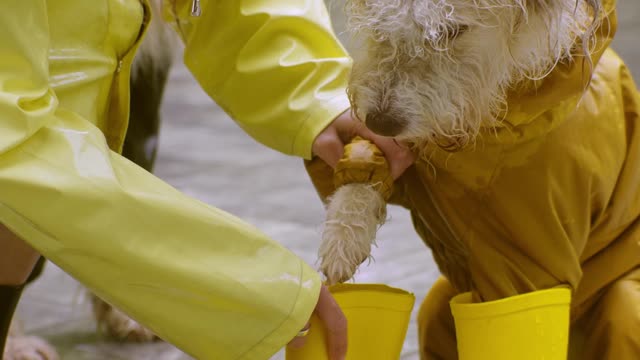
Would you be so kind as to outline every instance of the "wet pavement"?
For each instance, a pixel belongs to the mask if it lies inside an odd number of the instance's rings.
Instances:
[[[179,65],[172,72],[163,109],[165,121],[162,128],[156,172],[158,176],[185,193],[229,212],[255,225],[312,264],[316,261],[316,251],[319,241],[319,226],[323,216],[323,210],[299,159],[285,156],[257,144],[229,119],[202,91],[183,66]],[[170,345],[161,343],[143,345],[114,343],[97,333],[88,302],[84,297],[82,287],[52,264],[48,263],[43,276],[26,291],[18,311],[19,316],[27,332],[45,337],[56,346],[64,360],[181,360],[189,358]],[[389,212],[391,219],[379,232],[379,247],[374,250],[375,262],[362,268],[356,278],[358,282],[384,283],[414,292],[417,298],[416,309],[438,273],[428,250],[414,232],[406,211],[396,207],[390,207]],[[632,0],[620,0],[619,31],[614,47],[628,63],[637,79],[640,79],[640,47],[637,42],[640,32],[640,2]],[[415,322],[412,322],[404,347],[402,359],[418,359]],[[332,10],[337,33],[342,33],[340,8]],[[281,353],[273,359],[283,359]]]

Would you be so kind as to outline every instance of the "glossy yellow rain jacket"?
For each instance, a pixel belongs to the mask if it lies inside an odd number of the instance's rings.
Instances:
[[[287,250],[246,223],[184,195],[119,155],[127,125],[129,72],[132,59],[149,20],[148,4],[135,0],[5,0],[0,17],[0,221],[43,254],[96,293],[198,359],[266,359],[293,338],[309,318],[318,296],[320,280],[316,272]],[[205,90],[259,141],[285,153],[310,158],[313,138],[337,115],[349,108],[344,89],[350,61],[331,29],[322,0],[201,1],[201,17],[190,16],[192,0],[168,2],[170,18],[186,42],[185,61]]]
[[[595,71],[592,81],[585,91],[587,65],[578,58],[575,62],[561,64],[543,81],[510,94],[508,113],[502,126],[496,129],[485,129],[477,143],[452,153],[431,143],[419,151],[424,156],[396,182],[392,202],[409,208],[416,230],[430,247],[441,270],[458,292],[472,291],[475,302],[495,300],[567,284],[574,290],[572,305],[573,319],[577,319],[607,286],[640,265],[640,97],[627,67],[609,46],[617,25],[614,0],[604,0],[603,5],[609,16],[599,30],[593,59]],[[332,170],[318,159],[307,164],[311,176],[321,195],[326,198],[334,190]]]

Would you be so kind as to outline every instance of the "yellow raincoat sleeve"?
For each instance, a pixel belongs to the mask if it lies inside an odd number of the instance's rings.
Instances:
[[[283,153],[309,159],[312,155],[312,144],[316,136],[334,119],[350,107],[346,91],[346,86],[351,60],[333,32],[328,13],[322,0],[275,0],[223,1],[201,0],[202,13],[200,17],[190,16],[192,0],[165,0],[167,19],[175,24],[185,43],[184,61],[201,86],[248,134],[261,143]]]
[[[101,132],[89,122],[67,109],[60,108],[55,93],[48,87],[48,47],[47,0],[11,1],[11,10],[0,12],[0,211],[0,221],[44,255],[105,299],[148,326],[161,337],[173,343],[197,359],[267,359],[293,338],[308,320],[318,298],[320,277],[296,256],[239,219],[187,197],[109,149]]]

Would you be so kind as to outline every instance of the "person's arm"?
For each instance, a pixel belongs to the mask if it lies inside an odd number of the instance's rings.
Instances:
[[[49,36],[46,0],[13,0],[0,15],[0,166],[0,222],[98,295],[149,327],[162,338],[174,344],[198,359],[265,359],[279,350],[303,328],[317,303],[321,284],[318,274],[296,256],[249,225],[230,215],[187,197],[126,159],[108,149],[104,136],[95,126],[68,109],[60,108],[55,94],[49,86],[48,62]]]
[[[165,19],[173,24],[185,44],[184,60],[186,65],[207,94],[217,103],[250,135],[259,142],[282,153],[311,159],[313,141],[336,118],[350,108],[346,90],[351,60],[333,32],[328,13],[322,0],[232,1],[201,0],[201,17],[190,16],[192,0],[165,0]]]

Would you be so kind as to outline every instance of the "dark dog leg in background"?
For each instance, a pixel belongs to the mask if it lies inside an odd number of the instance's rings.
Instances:
[[[160,116],[161,104],[170,69],[175,55],[174,51],[178,41],[176,35],[168,25],[162,21],[162,0],[154,0],[150,2],[153,18],[148,29],[146,36],[141,45],[133,64],[130,83],[130,119],[122,155],[148,171],[152,172],[157,151],[159,130],[161,121]]]
[[[123,156],[150,172],[153,170],[157,149],[160,124],[160,111],[162,99],[170,68],[170,63],[159,63],[149,62],[138,68],[135,76],[131,80],[131,98],[129,126],[123,149]]]

